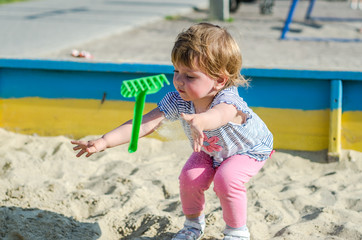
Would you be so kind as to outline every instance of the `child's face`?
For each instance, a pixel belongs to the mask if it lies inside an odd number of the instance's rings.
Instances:
[[[207,75],[198,69],[192,69],[182,65],[174,66],[175,68],[174,72],[173,83],[176,89],[180,94],[181,98],[186,101],[191,101],[195,102],[195,101],[209,97],[214,97],[217,92],[215,88],[215,83],[216,81],[212,79]]]

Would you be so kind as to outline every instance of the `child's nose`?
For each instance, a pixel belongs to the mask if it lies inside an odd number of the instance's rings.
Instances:
[[[179,86],[182,86],[184,83],[181,76],[175,76],[174,79],[175,84]]]

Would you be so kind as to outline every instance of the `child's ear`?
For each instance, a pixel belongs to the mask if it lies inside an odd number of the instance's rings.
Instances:
[[[225,76],[221,77],[215,80],[215,86],[216,90],[219,90],[223,88],[228,80],[229,79]]]

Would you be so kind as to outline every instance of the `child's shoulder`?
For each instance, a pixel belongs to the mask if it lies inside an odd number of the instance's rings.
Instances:
[[[216,100],[219,99],[223,99],[227,98],[228,99],[235,100],[242,99],[239,95],[237,87],[233,86],[232,87],[226,88],[222,90],[216,95],[214,99]]]
[[[233,86],[228,88],[227,88],[220,91],[215,97],[212,104],[213,106],[221,103],[225,103],[234,105],[239,109],[241,109],[247,107],[247,105],[243,98],[239,96],[238,90],[237,87]]]

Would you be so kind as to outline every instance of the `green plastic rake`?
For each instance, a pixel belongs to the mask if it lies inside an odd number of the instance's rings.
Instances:
[[[144,107],[145,103],[146,95],[155,93],[159,91],[163,87],[165,82],[168,86],[170,84],[165,75],[163,74],[141,78],[123,81],[121,88],[121,95],[126,98],[135,97],[136,101],[135,102],[134,112],[132,124],[132,132],[131,139],[129,145],[128,151],[131,153],[136,152],[137,148],[140,128],[142,121]]]

